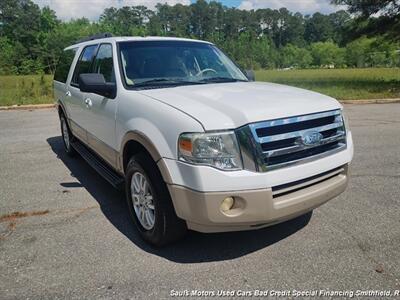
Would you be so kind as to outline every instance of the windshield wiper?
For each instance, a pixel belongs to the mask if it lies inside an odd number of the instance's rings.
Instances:
[[[222,77],[212,77],[208,78],[205,78],[199,81],[199,82],[208,83],[215,83],[232,82],[247,82],[247,80],[235,79],[236,78]]]
[[[155,85],[180,85],[199,84],[204,84],[203,82],[193,81],[178,80],[174,79],[160,78],[155,78],[157,79],[153,79],[137,83],[136,83],[132,86],[137,87],[143,87]]]

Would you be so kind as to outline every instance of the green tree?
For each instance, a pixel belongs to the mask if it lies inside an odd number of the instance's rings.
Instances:
[[[48,33],[43,41],[42,48],[43,53],[46,53],[43,56],[43,64],[45,64],[45,70],[49,73],[54,73],[55,67],[60,56],[64,48],[72,44],[76,43],[80,39],[92,35],[96,33],[101,32],[101,30],[98,24],[91,23],[88,19],[83,18],[79,19],[73,20],[63,23],[55,27],[52,31]]]
[[[4,75],[7,74],[16,74],[18,71],[15,66],[16,56],[17,55],[15,47],[7,37],[0,37],[0,74]]]
[[[396,66],[398,58],[400,54],[397,49],[400,48],[398,44],[394,44],[385,39],[381,37],[373,38],[370,46],[369,59],[370,65],[376,67],[392,67]]]
[[[395,40],[400,40],[400,1],[396,0],[332,0],[331,2],[336,4],[347,5],[349,12],[356,15],[357,18],[353,24],[353,33],[360,35],[366,34],[370,35],[383,34],[387,38]]]
[[[25,59],[32,59],[36,60],[40,54],[40,48],[37,37],[40,31],[40,7],[29,0],[0,0],[0,36],[9,38],[14,45],[16,51],[18,51],[16,65],[20,65]]]
[[[287,44],[281,51],[281,60],[280,67],[288,67],[305,68],[309,67],[312,63],[313,59],[310,52],[307,49],[298,47],[294,45],[290,44]]]
[[[315,42],[324,42],[333,39],[334,29],[329,17],[320,13],[316,13],[310,18],[306,19],[305,32],[305,40],[310,43]]]
[[[399,45],[392,43],[385,39],[381,37],[375,38],[368,38],[364,36],[350,43],[346,47],[346,61],[349,66],[356,67],[392,67],[397,66],[400,54],[398,51]]]
[[[44,67],[41,61],[32,59],[26,59],[25,61],[24,59],[18,69],[18,74],[24,75],[35,74],[40,74],[43,72],[44,68]]]
[[[147,22],[152,15],[152,12],[144,6],[134,6],[130,7],[126,6],[119,9],[113,7],[105,9],[103,13],[100,17],[99,24],[100,28],[107,32],[110,32],[116,35],[126,36],[133,35],[144,35],[146,32],[146,27],[145,22]]]
[[[219,12],[222,8],[221,4],[214,2],[208,3],[204,0],[199,0],[194,3],[190,5],[191,12],[190,21],[190,27],[193,35],[198,38],[203,39],[212,36],[215,31],[220,23],[218,20]]]
[[[366,66],[368,59],[368,53],[370,50],[372,40],[365,37],[362,37],[346,45],[346,62],[348,66],[355,67],[366,67]]]
[[[176,4],[172,6],[165,4],[158,4],[153,12],[144,6],[129,6],[105,9],[98,20],[94,22],[84,18],[60,21],[53,10],[47,7],[40,8],[30,0],[0,0],[0,73],[24,74],[42,72],[53,73],[59,56],[65,47],[74,43],[81,38],[101,32],[110,32],[115,35],[142,36],[148,35],[171,36],[205,39],[218,45],[243,67],[250,68],[264,68],[287,67],[306,68],[312,66],[324,66],[328,65],[360,67],[369,66],[398,66],[400,58],[400,43],[379,37],[354,39],[353,34],[355,28],[366,28],[383,20],[391,20],[391,27],[383,26],[379,32],[376,28],[368,33],[384,32],[388,36],[398,36],[400,31],[394,21],[399,18],[399,1],[389,0],[338,0],[333,2],[349,5],[349,11],[340,11],[327,15],[319,13],[309,16],[290,12],[287,8],[275,9],[258,9],[249,11],[226,7],[218,1],[198,0],[189,5]],[[371,17],[377,13],[379,17]]]
[[[43,71],[47,73],[53,73],[56,59],[55,54],[59,56],[59,51],[54,52],[53,44],[51,48],[47,43],[51,43],[50,38],[54,38],[52,33],[60,26],[61,26],[61,22],[57,18],[55,12],[48,7],[44,7],[41,11],[40,18],[40,31],[37,38],[39,46],[39,56],[37,60],[38,62],[35,68],[36,69],[31,71],[37,73],[37,67],[41,65],[43,66]],[[26,63],[24,67],[25,73],[27,68],[27,67]],[[31,62],[28,66],[34,66]]]
[[[344,56],[345,58],[345,53],[344,49],[340,48],[334,43],[331,41],[326,42],[319,42],[311,44],[311,52],[313,59],[313,64],[316,66],[329,66],[333,65],[334,67],[338,67],[343,66],[345,61]]]
[[[334,13],[332,13],[328,16],[333,29],[333,35],[332,37],[333,41],[339,45],[343,46],[347,41],[347,32],[348,28],[351,24],[351,15],[347,12],[343,10],[341,10]]]

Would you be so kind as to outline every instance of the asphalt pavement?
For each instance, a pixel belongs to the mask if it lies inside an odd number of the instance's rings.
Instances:
[[[345,105],[355,144],[355,156],[351,168],[350,184],[346,192],[316,210],[310,215],[265,229],[247,232],[218,234],[191,233],[182,242],[160,249],[151,248],[141,240],[131,223],[123,195],[115,190],[80,158],[68,158],[63,151],[57,114],[54,109],[26,111],[0,111],[0,299],[111,298],[119,299],[140,298],[166,298],[176,294],[194,290],[204,293],[214,291],[302,291],[325,290],[337,291],[378,290],[400,290],[400,104]]]

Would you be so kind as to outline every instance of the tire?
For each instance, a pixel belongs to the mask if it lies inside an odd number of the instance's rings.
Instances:
[[[159,247],[174,242],[183,238],[187,232],[186,222],[181,219],[176,215],[169,192],[155,163],[149,155],[141,153],[132,157],[127,165],[126,174],[126,197],[130,215],[138,230],[142,238],[151,244]]]
[[[71,142],[73,142],[74,138],[71,132],[65,117],[64,114],[60,114],[60,123],[62,138],[65,152],[66,152],[68,156],[72,157],[76,155],[76,152],[74,148],[72,147]]]

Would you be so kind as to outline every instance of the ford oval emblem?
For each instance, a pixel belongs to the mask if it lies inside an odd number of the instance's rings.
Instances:
[[[307,132],[303,135],[302,135],[300,139],[302,144],[306,146],[312,146],[320,144],[322,139],[323,139],[323,135],[319,132],[313,131],[311,132]]]

